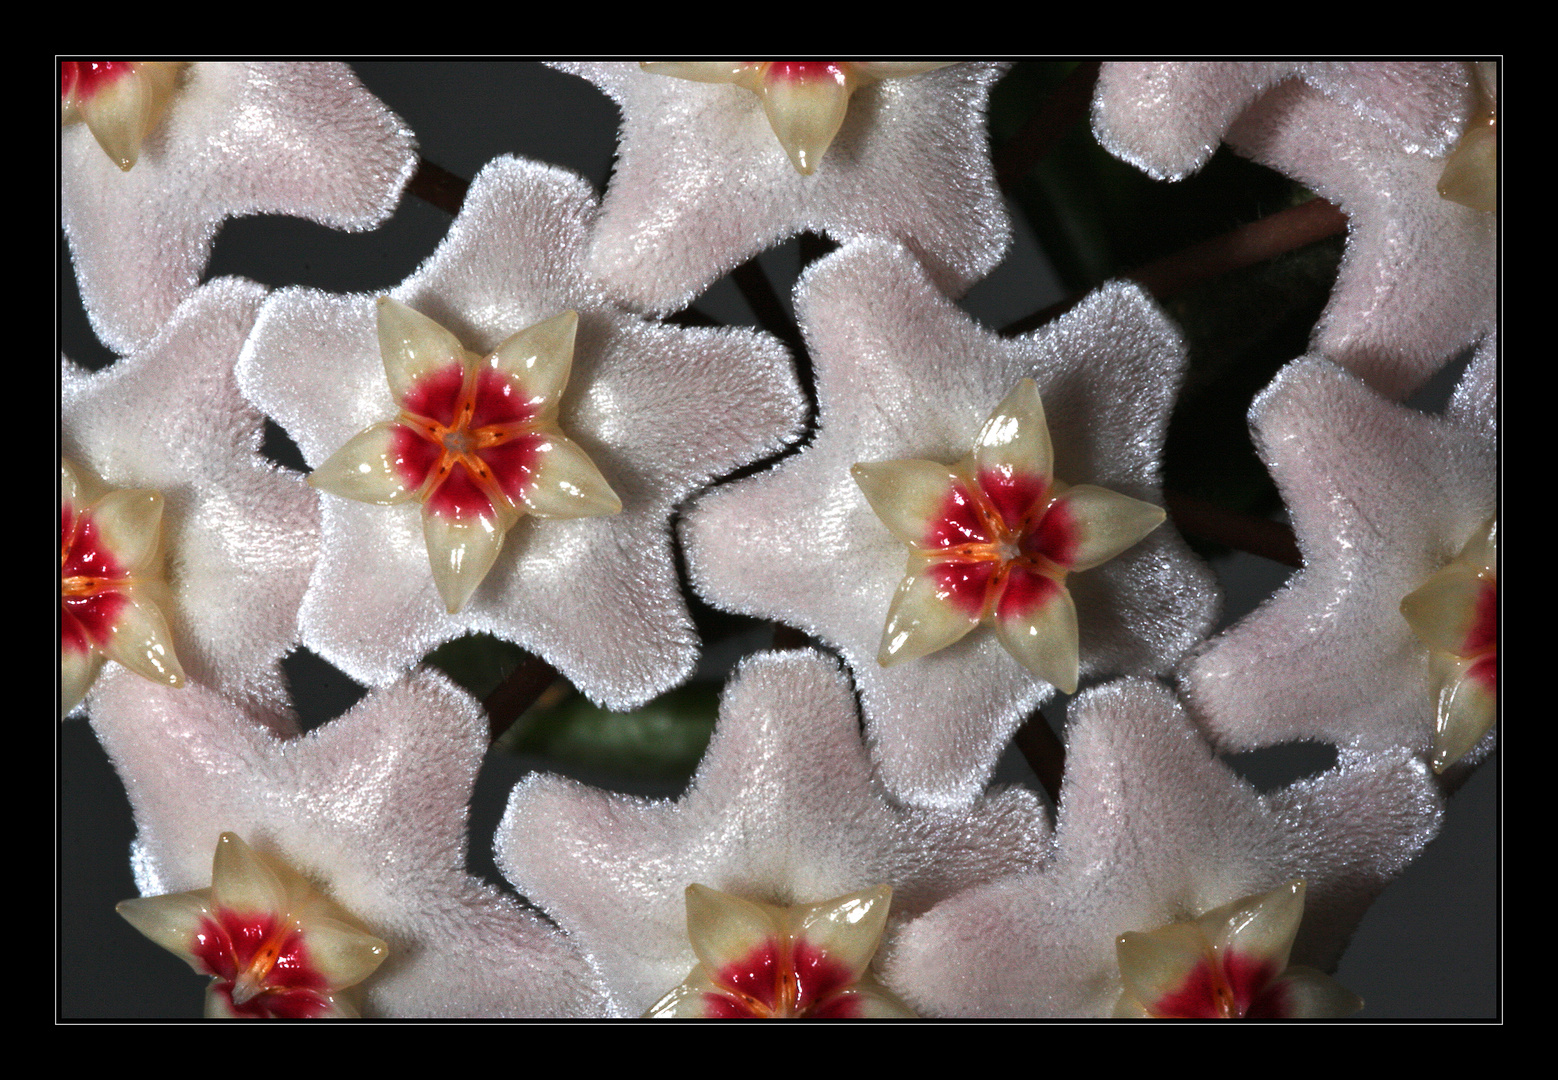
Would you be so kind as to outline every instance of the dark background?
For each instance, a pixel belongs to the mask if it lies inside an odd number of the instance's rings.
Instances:
[[[1336,976],[1368,1003],[1362,1018],[1493,1017],[1498,1009],[1499,760],[1496,754],[1452,800],[1444,832],[1369,911]],[[200,1015],[204,983],[181,962],[149,943],[113,913],[114,902],[136,894],[126,858],[134,830],[122,787],[85,722],[73,719],[60,727],[58,812],[59,1016],[63,1018],[192,1018]],[[467,179],[498,154],[512,153],[575,169],[603,188],[615,149],[616,108],[590,84],[530,62],[375,62],[353,63],[363,81],[416,131],[424,157]],[[450,215],[408,195],[392,220],[374,233],[351,235],[283,217],[230,221],[219,235],[208,276],[237,273],[274,286],[300,284],[341,292],[387,289],[396,285],[431,253],[448,227]],[[1060,250],[1077,169],[1061,177],[1040,170],[1013,195],[1019,244],[1000,269],[971,293],[964,306],[991,326],[1001,326],[1048,305],[1078,286],[1099,247]],[[473,805],[472,871],[492,875],[487,847],[510,788],[530,767],[564,770],[601,785],[656,794],[674,792],[675,782],[633,781],[616,772],[490,753]],[[1107,224],[1130,232],[1110,253],[1119,265],[1134,265],[1141,221],[1195,221],[1195,208],[1175,217],[1155,202],[1193,189],[1200,177],[1180,185],[1155,185],[1111,171],[1108,182],[1141,186],[1134,211],[1116,212]],[[288,663],[300,709],[316,723],[342,711],[360,691],[323,663],[301,654]],[[1223,554],[1213,561],[1228,590],[1230,619],[1254,606],[1286,577],[1286,569],[1248,555]],[[59,275],[62,353],[93,367],[113,359],[94,339],[82,314],[62,238]],[[1023,94],[1064,73],[1053,64],[1020,69],[997,93],[996,114],[1024,107]],[[751,323],[746,306],[728,280],[716,286],[697,306],[722,321]],[[1315,766],[1299,761],[1235,761],[1256,783],[1276,781]],[[764,257],[764,266],[783,291],[800,262],[793,243]],[[1002,766],[1003,778],[1032,778],[1014,753]],[[1077,153],[1094,153],[1084,125],[1071,135]],[[761,648],[762,632],[754,630],[743,640]],[[1090,157],[1081,168],[1112,169]],[[716,684],[718,661],[702,675]],[[1187,324],[1195,316],[1170,307]],[[1431,395],[1443,396],[1449,375]],[[1302,352],[1302,340],[1282,358]]]

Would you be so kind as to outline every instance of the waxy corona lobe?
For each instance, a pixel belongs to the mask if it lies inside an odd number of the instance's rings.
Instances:
[[[883,524],[911,548],[906,574],[890,605],[878,659],[884,666],[921,657],[955,643],[981,623],[991,623],[1004,647],[1035,675],[1068,693],[1075,691],[1079,675],[1077,612],[1065,584],[1068,574],[1099,565],[1135,544],[1166,518],[1162,508],[1091,485],[1066,486],[1053,476],[1053,450],[1035,382],[1024,378],[1001,402],[978,434],[972,455],[956,466],[917,460],[856,464],[851,472]]]
[[[1435,729],[1431,761],[1436,772],[1442,772],[1472,749],[1493,726],[1497,712],[1498,593],[1497,572],[1497,520],[1492,518],[1469,540],[1457,557],[1400,602],[1402,615],[1429,651],[1428,662],[1436,708]]]
[[[159,606],[167,602],[162,580],[161,535],[163,496],[153,490],[98,491],[98,485],[66,461],[61,460],[61,715],[67,714],[83,700],[104,661],[110,659],[151,680],[175,687],[183,685],[184,674],[173,650],[171,632]]]
[[[224,832],[217,842],[210,889],[121,901],[116,910],[147,938],[185,960],[195,972],[213,977],[207,991],[207,1017],[291,1019],[358,1015],[355,1006],[342,992],[373,973],[389,953],[387,945],[358,926],[355,919],[288,866],[253,851],[236,833]]]
[[[912,1012],[870,976],[868,969],[881,941],[893,893],[886,885],[813,904],[781,906],[751,901],[694,883],[686,889],[688,938],[700,962],[687,978],[647,1011],[649,1017],[760,1018],[809,1018],[818,1019],[912,1017]]]
[[[1347,1016],[1363,1007],[1362,1001],[1328,976],[1312,968],[1288,965],[1288,958],[1303,916],[1305,885],[1300,879],[1263,895],[1247,897],[1208,912],[1193,921],[1178,922],[1147,932],[1126,932],[1116,940],[1120,971],[1124,988],[1116,1010],[1116,1016],[1205,1019],[1323,1017]]]
[[[63,124],[84,122],[102,148],[121,170],[129,171],[136,162],[145,139],[158,125],[173,100],[182,62],[66,61],[61,63],[61,112]]]
[[[947,66],[940,62],[756,61],[709,61],[701,62],[643,62],[643,70],[701,82],[736,84],[758,95],[771,128],[796,170],[804,176],[813,173],[843,124],[852,95],[857,89],[884,79],[909,76]]]
[[[490,570],[509,531],[525,513],[545,518],[571,518],[619,513],[622,503],[584,451],[564,435],[555,420],[571,368],[577,317],[571,310],[516,333],[484,359],[468,352],[454,335],[431,319],[386,296],[378,304],[378,336],[391,395],[400,409],[397,417],[360,432],[309,476],[310,484],[335,495],[383,505],[422,501],[424,533],[435,583],[451,614],[461,609]]]

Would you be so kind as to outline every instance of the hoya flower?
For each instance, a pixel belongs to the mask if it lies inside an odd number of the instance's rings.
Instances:
[[[779,1018],[845,1019],[912,1017],[912,1013],[870,976],[869,967],[880,943],[889,912],[892,890],[886,885],[813,904],[781,906],[750,901],[696,884],[687,887],[688,937],[700,961],[688,978],[648,1011],[650,1017],[774,1019]]]
[[[1383,399],[1341,369],[1312,356],[1289,364],[1255,402],[1251,415],[1256,443],[1286,502],[1305,566],[1265,605],[1224,632],[1187,665],[1184,684],[1188,704],[1219,745],[1246,748],[1307,739],[1371,747],[1401,746],[1430,755],[1441,771],[1482,737],[1493,717],[1491,702],[1456,693],[1436,655],[1449,654],[1474,666],[1496,646],[1496,572],[1491,565],[1490,524],[1496,513],[1495,347],[1491,339],[1480,351],[1443,416],[1426,415]],[[1484,601],[1479,583],[1485,575],[1494,595]]]
[[[105,539],[111,549],[90,557],[110,557],[137,582],[134,595],[154,598],[167,638],[140,604],[75,599],[93,609],[95,625],[111,602],[134,628],[125,645],[143,656],[173,684],[176,670],[253,708],[281,712],[288,706],[280,662],[297,641],[297,614],[318,547],[318,499],[297,479],[259,455],[263,418],[239,396],[232,369],[267,290],[253,282],[224,277],[195,290],[146,348],[94,374],[62,363],[60,449],[81,485],[90,473],[109,488],[136,493],[133,505],[110,509]],[[136,570],[160,535],[165,591]],[[65,706],[87,691],[84,667],[64,679]],[[62,559],[85,559],[94,547],[86,532],[73,528],[74,546]],[[68,489],[62,492],[62,511],[77,505]],[[107,658],[129,664],[130,657],[105,650]],[[62,640],[62,662],[77,664]],[[147,650],[178,659],[152,661]],[[89,638],[98,631],[79,624]]]
[[[758,95],[772,131],[798,173],[811,175],[838,134],[855,91],[884,79],[906,77],[949,65],[935,62],[766,61],[684,61],[676,62],[647,62],[642,65],[645,71],[702,82],[735,84]]]
[[[122,171],[133,168],[146,137],[160,124],[177,90],[182,64],[175,62],[147,61],[62,61],[61,66],[61,111],[63,124],[84,123],[100,147]]]
[[[239,369],[246,395],[287,429],[310,466],[335,477],[325,488],[360,482],[382,507],[327,494],[323,500],[323,547],[300,618],[304,643],[351,676],[368,684],[387,683],[437,645],[474,630],[489,633],[541,654],[595,701],[617,709],[636,706],[686,678],[697,659],[697,638],[680,592],[668,525],[677,504],[713,477],[779,448],[798,429],[804,409],[787,354],[776,340],[745,330],[690,329],[651,324],[612,305],[582,262],[597,203],[583,178],[539,164],[503,157],[479,173],[445,242],[382,308],[378,297],[282,289],[263,311]],[[490,536],[522,506],[530,512],[502,537]],[[608,510],[614,496],[620,513],[568,518],[583,509]],[[466,572],[465,557],[491,563],[484,575]],[[348,445],[345,470],[326,462]]]
[[[815,264],[797,288],[796,305],[815,366],[819,399],[818,433],[814,443],[769,472],[724,486],[697,502],[683,528],[689,571],[697,591],[717,607],[784,621],[840,650],[860,687],[868,733],[890,790],[918,804],[956,805],[980,792],[1014,731],[1071,667],[1058,662],[1041,677],[1007,650],[997,633],[968,633],[942,649],[885,667],[879,661],[889,610],[905,578],[905,542],[922,543],[914,524],[954,482],[944,464],[905,467],[924,482],[892,490],[902,477],[873,480],[873,462],[960,462],[977,443],[981,428],[1022,380],[1031,379],[1042,405],[1053,465],[1038,464],[1038,424],[1013,424],[1033,437],[1011,444],[1011,453],[1031,459],[1023,471],[1071,483],[1080,520],[1097,521],[1110,500],[1091,495],[1099,487],[1140,502],[1159,503],[1159,452],[1184,362],[1184,347],[1172,326],[1136,286],[1106,285],[1065,316],[1033,334],[1007,340],[979,326],[942,295],[907,250],[886,241],[859,241]],[[1212,575],[1171,528],[1160,527],[1107,562],[1064,578],[1076,615],[1076,671],[1082,679],[1114,671],[1155,672],[1170,669],[1210,626],[1218,603]],[[1040,594],[1052,603],[1023,606],[1007,637],[1043,628],[1042,641],[1061,642],[1069,632],[1064,599],[1023,569],[1021,599]],[[977,623],[973,599],[965,606],[909,599],[957,632]],[[1078,565],[1097,552],[1091,540],[1072,552],[1048,546],[1050,534],[1037,527],[1030,545]],[[872,505],[902,499],[889,529]],[[1049,504],[1023,491],[1024,513]],[[925,632],[919,640],[949,639],[950,632]],[[864,462],[864,485],[851,473]]]
[[[1034,674],[1070,694],[1076,690],[1078,667],[1076,608],[1065,585],[1069,574],[1105,563],[1162,523],[1167,514],[1159,507],[1091,485],[1069,488],[1053,476],[1053,453],[1039,395],[1031,379],[1024,379],[1007,395],[980,430],[972,453],[955,467],[922,460],[856,464],[851,471],[883,523],[910,548],[909,567],[889,609],[878,659],[885,666],[926,655],[956,642],[981,622],[993,623],[1002,646]]]
[[[810,229],[842,240],[863,236],[894,236],[921,257],[942,289],[959,295],[998,263],[1010,241],[1010,226],[989,159],[984,113],[989,90],[1006,66],[974,61],[909,75],[904,64],[806,64],[725,62],[673,65],[676,75],[694,73],[695,82],[620,62],[571,62],[557,66],[590,80],[617,103],[623,117],[617,161],[590,256],[592,267],[612,290],[634,304],[659,313],[680,309],[731,268],[786,238]],[[703,82],[712,67],[722,81]],[[836,134],[821,137],[837,121]]]
[[[1362,1008],[1363,1002],[1324,973],[1301,965],[1289,966],[1288,958],[1303,915],[1305,883],[1296,880],[1262,895],[1247,897],[1215,909],[1191,921],[1173,923],[1151,931],[1122,933],[1116,943],[1124,989],[1115,1015],[1139,1017],[1228,1019],[1348,1016]]]
[[[310,483],[332,494],[387,505],[419,499],[434,581],[451,614],[459,611],[493,565],[510,529],[525,512],[541,517],[575,518],[620,512],[622,504],[586,454],[560,431],[555,420],[571,364],[578,315],[570,310],[515,334],[484,360],[465,350],[454,336],[431,319],[386,296],[378,302],[378,333],[391,393],[400,409],[396,419],[379,423],[359,434],[310,475]]]
[[[207,991],[206,1016],[222,1018],[301,1018],[356,1016],[358,1011],[345,991],[373,973],[385,959],[389,947],[357,926],[350,913],[317,892],[305,879],[283,863],[266,859],[229,831],[218,838],[210,888],[123,901],[117,911],[147,937],[186,961],[196,972],[213,977]]]
[[[1052,857],[1041,867],[954,896],[902,930],[883,965],[884,979],[919,1013],[964,1016],[1076,1017],[1113,1015],[1127,990],[1139,998],[1150,986],[1184,986],[1186,974],[1139,937],[1121,953],[1121,934],[1150,934],[1172,924],[1197,924],[1228,952],[1224,931],[1234,931],[1243,901],[1301,879],[1307,884],[1302,920],[1290,942],[1292,961],[1321,970],[1330,969],[1369,903],[1438,831],[1444,804],[1428,768],[1405,751],[1340,751],[1336,767],[1263,796],[1216,759],[1170,692],[1156,681],[1125,679],[1083,692],[1068,710],[1067,753]],[[1234,951],[1257,951],[1264,967],[1289,948],[1270,939],[1287,935],[1298,913],[1288,906],[1272,926],[1253,925],[1249,939],[1235,935]],[[1223,963],[1219,981],[1235,969]],[[1191,931],[1170,931],[1170,941]]]
[[[176,687],[185,681],[162,608],[168,604],[162,573],[161,528],[163,497],[153,490],[111,491],[95,494],[101,485],[61,460],[61,614],[60,618],[61,714],[66,715],[82,701],[105,660],[112,659],[144,677]]]
[[[1050,845],[1047,816],[1032,793],[1014,789],[947,810],[902,807],[884,791],[859,736],[853,693],[835,664],[810,651],[760,655],[744,662],[725,694],[715,735],[689,791],[676,802],[656,802],[598,791],[562,778],[536,775],[516,787],[495,840],[498,862],[505,876],[578,942],[606,983],[613,1015],[701,1012],[759,1014],[772,1003],[819,1005],[839,994],[838,1011],[859,1007],[860,1015],[880,1015],[889,1002],[867,967],[879,941],[889,941],[901,922],[962,889],[1038,863]]]
[[[201,280],[219,226],[227,217],[280,213],[354,231],[376,227],[392,213],[417,164],[414,142],[404,123],[364,89],[345,64],[332,62],[230,62],[178,65],[178,72],[146,65],[100,71],[101,62],[66,62],[62,72],[62,114],[87,121],[67,126],[61,136],[61,213],[85,307],[99,338],[114,351],[128,353],[142,349]],[[147,97],[166,98],[156,110],[143,103]]]
[[[1106,64],[1100,74],[1092,119],[1096,136],[1109,151],[1160,179],[1181,179],[1200,168],[1223,139],[1237,152],[1290,176],[1337,204],[1349,216],[1349,242],[1330,301],[1313,334],[1311,348],[1346,366],[1383,394],[1403,398],[1452,358],[1494,328],[1497,215],[1440,195],[1446,166],[1464,136],[1483,146],[1466,153],[1487,160],[1487,118],[1496,104],[1496,80],[1462,62],[1261,62],[1125,62]]]
[[[248,936],[257,932],[243,913],[283,915],[304,932],[300,949],[290,950],[281,923],[269,923],[277,964],[309,964],[331,989],[365,975],[381,944],[388,954],[353,995],[367,1016],[585,1016],[599,1009],[599,994],[581,958],[553,928],[466,870],[467,805],[488,740],[486,716],[475,701],[436,673],[422,672],[370,694],[349,712],[304,735],[259,724],[247,713],[200,687],[172,691],[121,675],[105,681],[92,714],[92,725],[127,787],[138,831],[131,858],[137,885],[147,899],[210,889],[203,899],[233,946],[230,955],[218,932],[201,959],[226,983],[226,964],[240,962],[230,1000],[240,1008],[272,994],[308,989],[273,967],[269,951],[249,951]],[[162,944],[174,937],[189,947],[182,930],[198,901],[178,898],[162,906],[185,914],[166,920],[151,900],[132,902],[127,915]],[[220,846],[235,858],[224,834],[236,834],[257,851],[270,874],[239,866],[237,882],[213,875],[212,852]],[[299,898],[299,876],[324,900]],[[344,933],[342,923],[367,933],[373,942]],[[225,1009],[229,997],[220,984],[212,989]]]

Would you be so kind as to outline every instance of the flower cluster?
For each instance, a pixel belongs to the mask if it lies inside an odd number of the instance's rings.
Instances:
[[[1447,798],[1495,750],[1498,677],[1497,65],[1460,62],[1107,63],[1096,74],[1089,141],[1158,180],[1184,180],[1226,145],[1333,200],[1350,221],[1334,291],[1308,338],[1241,391],[1256,449],[1286,512],[1302,568],[1255,609],[1221,620],[1227,562],[1203,556],[1273,526],[1239,505],[1205,511],[1179,489],[1225,467],[1215,453],[1175,462],[1187,402],[1207,392],[1195,322],[1143,281],[1099,280],[1019,333],[981,322],[979,289],[1009,254],[1025,141],[1073,107],[1087,64],[992,154],[991,105],[1038,69],[984,61],[573,62],[521,69],[554,95],[603,95],[621,111],[615,163],[603,188],[504,139],[466,185],[436,179],[437,127],[339,62],[62,63],[61,224],[100,362],[61,357],[61,713],[68,733],[91,731],[123,781],[136,827],[124,921],[205,978],[208,1017],[1345,1017],[1365,1004],[1333,971],[1371,903],[1456,815]],[[722,682],[717,718],[687,782],[654,799],[514,763],[492,740],[550,684],[530,719],[571,687],[599,714],[638,711],[691,679]],[[407,187],[454,214],[399,270],[365,257],[342,285],[275,268],[235,277],[216,232],[229,217],[283,213],[354,233],[409,221]],[[1323,764],[1257,787],[1234,764],[1302,742],[1324,745]],[[297,672],[308,656],[361,685],[360,701],[317,713]],[[759,283],[774,246],[799,235],[806,258],[788,308]],[[1404,398],[1435,378],[1458,381],[1443,408]],[[727,274],[757,316],[724,315]],[[472,808],[480,770],[502,812]],[[468,658],[503,669],[484,685]]]

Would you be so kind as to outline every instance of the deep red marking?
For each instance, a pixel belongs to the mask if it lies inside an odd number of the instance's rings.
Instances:
[[[995,615],[1002,620],[1029,617],[1038,609],[1055,598],[1062,590],[1062,586],[1051,578],[1022,566],[1013,566],[1007,576],[1004,588],[995,607]]]
[[[1484,576],[1479,581],[1474,622],[1466,637],[1463,655],[1473,656],[1489,648],[1497,648],[1497,634],[1498,596],[1496,579]]]
[[[218,982],[214,988],[236,1014],[248,1017],[302,1018],[321,1015],[330,1010],[328,982],[311,962],[301,931],[271,913],[242,913],[220,908],[215,918],[203,918],[195,933],[191,952]],[[241,1006],[232,1002],[232,990],[241,973],[258,967],[263,971],[263,991]]]
[[[936,516],[932,520],[927,530],[924,546],[930,549],[940,549],[974,543],[989,543],[993,540],[981,515],[974,496],[963,482],[959,481],[951,485]]]
[[[89,512],[76,513],[68,505],[62,506],[61,551],[61,648],[83,653],[92,647],[104,648],[112,637],[117,621],[128,601],[125,590],[130,576],[104,543]]]
[[[801,940],[795,942],[792,952],[792,959],[796,988],[795,1010],[803,1015],[811,1016],[820,1015],[816,1010],[826,1007],[827,1001],[853,985],[854,977],[849,968],[832,959],[807,941]]]
[[[1283,1007],[1286,1002],[1286,993],[1267,994],[1268,988],[1279,973],[1271,962],[1230,953],[1225,955],[1221,966],[1209,958],[1204,959],[1193,969],[1179,988],[1148,1004],[1149,1010],[1156,1016],[1168,1018],[1240,1018],[1251,1015],[1251,1009],[1257,1005],[1266,1010]],[[1264,1016],[1280,1016],[1286,1013],[1264,1012]]]
[[[958,610],[972,618],[982,618],[991,588],[1000,566],[995,560],[981,561],[950,561],[933,563],[926,569],[939,590]]]
[[[545,437],[525,426],[535,415],[517,381],[489,368],[480,369],[467,387],[462,364],[451,364],[417,380],[402,398],[403,419],[392,431],[391,451],[396,469],[408,488],[419,491],[434,512],[454,517],[495,516],[498,492],[517,502],[521,493],[533,483]]]
[[[534,413],[527,403],[525,391],[511,379],[503,374],[490,368],[483,368],[478,373],[476,383],[473,414],[469,422],[471,428],[480,428],[492,425],[521,422],[532,419]]]
[[[847,68],[845,62],[831,61],[772,61],[769,66],[766,77],[775,80],[800,82],[830,80],[843,87],[847,80]]]
[[[780,1009],[782,997],[781,979],[783,975],[778,943],[767,939],[741,959],[727,965],[714,973],[714,981],[752,999],[772,1013]]]
[[[456,414],[464,379],[464,366],[457,362],[418,377],[404,395],[401,405],[406,412],[434,421],[446,427],[452,427],[456,421]]]
[[[441,443],[425,437],[419,430],[400,423],[393,429],[391,443],[392,458],[404,484],[411,490],[419,490],[431,472],[437,467],[443,452]]]
[[[979,471],[978,483],[984,495],[1011,535],[1023,534],[1038,515],[1043,513],[1048,486],[1044,477],[1005,469],[990,468]]]
[[[462,460],[450,461],[448,474],[427,496],[427,504],[435,512],[448,517],[460,518],[479,517],[495,517],[495,511],[491,500],[472,476],[472,472]]]
[[[1075,562],[1076,552],[1080,542],[1080,531],[1067,503],[1063,498],[1052,502],[1043,517],[1023,537],[1021,547],[1024,553],[1031,556],[1041,556],[1060,567],[1068,568]]]
[[[134,62],[120,61],[67,61],[61,63],[62,96],[91,97],[105,85],[131,73],[134,68]]]

